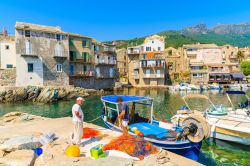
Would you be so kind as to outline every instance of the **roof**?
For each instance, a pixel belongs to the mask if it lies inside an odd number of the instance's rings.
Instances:
[[[140,96],[134,96],[118,95],[111,95],[109,96],[103,96],[101,99],[102,101],[110,103],[117,104],[117,102],[116,102],[118,98],[122,98],[123,102],[128,102],[126,103],[139,101],[154,100],[151,98]]]
[[[183,45],[184,48],[205,48],[203,49],[208,48],[219,48],[217,45],[212,43],[213,44],[193,44]]]
[[[66,32],[63,32],[60,27],[48,26],[41,25],[28,23],[20,22],[16,22],[15,27],[17,29],[23,29],[37,31],[41,31],[45,32],[54,33],[66,34]]]
[[[85,38],[91,39],[91,37],[84,36],[80,34],[72,33],[68,33],[68,35],[72,37]]]

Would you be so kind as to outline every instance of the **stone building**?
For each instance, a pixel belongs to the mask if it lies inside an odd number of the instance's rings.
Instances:
[[[222,56],[223,60],[222,63],[226,65],[227,66],[228,66],[230,73],[240,72],[240,66],[237,56],[238,51],[239,51],[238,47],[236,47],[229,45],[225,45],[220,47],[222,52]]]
[[[196,84],[218,83],[222,83],[224,84],[229,83],[231,82],[231,78],[230,74],[229,67],[223,63],[222,51],[221,48],[214,44],[192,44],[190,45],[184,45],[183,48],[184,55],[188,60],[189,58],[190,70],[191,74],[190,77],[191,83]]]
[[[244,55],[244,60],[250,60],[250,48],[248,47],[244,47],[246,48],[239,48],[239,52],[240,50]]]
[[[105,43],[101,43],[95,40],[92,40],[92,54],[94,55],[95,69],[95,85],[97,89],[109,89],[114,87],[116,79],[117,79],[117,64],[116,49],[115,45]]]
[[[120,49],[116,51],[117,55],[117,68],[119,75],[119,77],[120,81],[127,84],[128,82],[127,76],[128,72],[127,71],[128,65],[128,61],[127,56],[126,49],[122,48],[123,49]]]
[[[60,27],[55,27],[39,25],[19,22],[16,22],[15,28],[16,48],[16,57],[17,61],[16,70],[16,86],[26,86],[30,85],[39,86],[65,86],[69,85],[69,40],[68,34],[62,31]]]
[[[131,47],[127,48],[128,62],[128,79],[130,84],[135,87],[164,87],[166,83],[165,80],[166,67],[165,62],[164,54],[165,44],[164,37],[158,36],[159,35],[154,35],[146,38],[143,44],[135,47]]]
[[[87,37],[77,34],[70,33],[69,36],[69,64],[70,62],[69,69],[69,74],[70,80],[69,78],[70,85],[87,88],[95,88],[94,83],[94,56],[93,56],[91,48],[92,44],[91,45],[92,39],[88,37]]]
[[[166,80],[167,84],[178,84],[178,83],[183,81],[185,82],[189,82],[189,74],[190,76],[189,69],[189,61],[184,57],[183,52],[181,48],[177,49],[170,47],[166,49],[165,49],[164,53],[166,62]]]
[[[15,37],[13,36],[9,36],[1,35],[0,33],[0,69],[8,69],[15,68],[16,66],[16,59],[15,42]]]

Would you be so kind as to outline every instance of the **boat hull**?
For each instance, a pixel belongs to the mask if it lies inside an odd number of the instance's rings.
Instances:
[[[172,142],[164,141],[159,141],[144,137],[144,141],[145,140],[151,143],[160,148],[168,150],[172,152],[180,155],[193,160],[197,161],[199,157],[201,145],[202,145],[202,142],[196,143],[191,142],[187,141]],[[103,120],[106,126],[112,130],[120,132],[122,132],[122,130],[118,127],[110,123]],[[133,135],[135,134],[131,133],[129,134]]]

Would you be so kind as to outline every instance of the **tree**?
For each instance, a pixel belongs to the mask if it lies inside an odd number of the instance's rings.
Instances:
[[[238,61],[241,63],[244,58],[244,53],[242,51],[238,51],[237,56]]]
[[[240,65],[245,76],[246,74],[246,76],[250,75],[250,61],[242,61]]]

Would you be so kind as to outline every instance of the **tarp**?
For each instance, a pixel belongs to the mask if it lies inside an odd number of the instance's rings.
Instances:
[[[116,104],[118,102],[116,102],[118,98],[122,98],[123,102],[128,102],[126,103],[131,102],[141,101],[148,100],[154,100],[151,98],[140,96],[131,96],[115,95],[111,95],[109,96],[103,96],[101,99],[102,101]]]
[[[242,94],[244,95],[247,94],[243,91],[226,91],[227,94]]]
[[[242,73],[233,73],[231,74],[232,78],[239,79],[245,78],[245,75]]]

